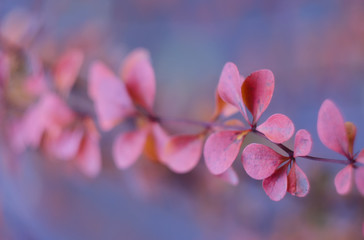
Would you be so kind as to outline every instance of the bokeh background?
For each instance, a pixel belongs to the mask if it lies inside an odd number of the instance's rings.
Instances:
[[[93,0],[0,0],[0,24],[12,11],[21,9],[31,15],[40,31],[27,47],[43,59],[51,59],[68,47],[75,46],[85,50],[87,62],[97,58],[102,59],[116,70],[127,53],[139,46],[150,50],[157,78],[156,112],[160,115],[205,120],[209,119],[214,107],[214,93],[222,67],[227,60],[235,62],[243,76],[262,68],[271,69],[276,77],[276,88],[271,104],[261,119],[278,112],[288,115],[298,129],[305,128],[312,133],[314,144],[312,155],[339,159],[341,157],[327,150],[319,141],[316,130],[317,112],[324,99],[330,98],[338,105],[346,120],[354,122],[358,128],[356,151],[360,150],[364,145],[364,2],[360,0],[289,1],[285,0],[268,1],[236,0],[223,1],[215,0],[194,1],[190,0],[105,0],[101,1]],[[287,195],[281,202],[273,202],[265,194],[259,181],[252,180],[245,174],[238,157],[235,166],[240,178],[239,186],[234,187],[209,174],[203,162],[190,173],[181,175],[172,173],[164,167],[143,159],[126,171],[117,170],[110,157],[110,137],[106,134],[103,139],[103,171],[94,179],[89,179],[67,164],[49,160],[31,149],[16,159],[9,158],[3,143],[0,147],[0,239],[250,239],[362,239],[362,226],[364,219],[363,199],[355,190],[343,198],[335,192],[333,181],[335,174],[342,167],[332,164],[302,161],[298,162],[307,174],[311,184],[309,196],[301,199]],[[87,80],[87,63],[81,71],[81,76]],[[79,82],[74,90],[85,88],[85,83]],[[196,130],[184,127],[179,131],[192,132]]]

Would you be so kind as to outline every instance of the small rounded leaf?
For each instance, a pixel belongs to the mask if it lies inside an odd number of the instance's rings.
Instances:
[[[292,162],[292,165],[290,171],[288,175],[288,187],[287,191],[293,195],[294,196],[300,197],[304,197],[308,194],[310,187],[310,185],[306,175],[301,169],[295,162]]]
[[[286,116],[282,114],[275,114],[271,116],[266,120],[266,121],[257,127],[257,130],[264,134],[269,140],[275,143],[281,143],[286,141],[290,139],[294,133],[294,125],[292,121]]]
[[[360,193],[360,194],[364,196],[364,167],[359,167],[359,168],[355,170],[355,181],[357,188]]]
[[[352,165],[348,165],[340,171],[337,174],[334,181],[336,190],[340,195],[343,195],[348,194],[352,187],[353,177],[353,169]]]
[[[294,148],[294,157],[296,157],[305,156],[309,154],[311,150],[313,142],[312,141],[311,134],[306,130],[302,129],[298,131],[297,132],[295,137]]]
[[[101,168],[101,152],[99,144],[99,137],[95,134],[91,133],[87,133],[89,134],[86,134],[82,142],[80,150],[77,156],[76,157],[76,162],[81,171],[86,175],[90,177],[95,177],[100,172]]]
[[[243,83],[244,79],[240,75],[238,69],[235,64],[231,62],[227,62],[224,66],[220,77],[217,90],[218,90],[218,93],[222,100],[234,106],[240,110],[244,118],[248,121],[248,119],[241,95],[241,87]]]
[[[150,59],[150,55],[147,50],[142,48],[138,48],[131,52],[125,59],[122,65],[121,73],[121,77],[124,81],[130,95],[134,101],[150,111],[152,110],[153,105],[155,97],[156,87],[155,74]]]
[[[216,119],[217,118],[221,115],[225,117],[228,117],[238,112],[239,110],[235,106],[225,102],[220,96],[218,92],[219,91],[216,91],[215,104],[215,111],[213,115],[212,119]]]
[[[207,167],[211,173],[216,175],[224,173],[232,164],[236,158],[239,153],[243,140],[247,132],[233,131],[221,131],[211,134],[207,139],[204,148],[204,156],[205,162]]]
[[[356,159],[356,161],[362,164],[364,164],[364,149],[362,149],[358,155]]]
[[[280,164],[282,164],[288,158],[279,154],[272,149],[264,145],[254,143],[247,146],[243,151],[242,156],[242,160],[243,166],[248,175],[253,178],[259,180],[265,179],[273,174]]]
[[[168,135],[164,129],[157,123],[153,123],[149,125],[151,129],[149,134],[145,145],[144,152],[149,159],[153,161],[164,163],[166,164],[169,160],[164,157],[164,149],[170,137]]]
[[[326,147],[343,155],[346,156],[349,154],[348,145],[348,140],[344,120],[339,110],[331,100],[325,100],[321,106],[319,111],[317,125],[318,134],[321,141]]]
[[[204,138],[200,135],[181,135],[177,136],[171,137],[166,146],[164,150],[164,156],[167,162],[166,163],[169,168],[173,171],[177,173],[186,173],[190,171],[197,165],[199,160],[201,156]]]
[[[279,201],[285,197],[287,190],[287,171],[288,165],[286,165],[278,169],[269,177],[265,179],[264,179],[262,184],[264,190],[271,200],[275,201]]]
[[[237,186],[239,182],[239,179],[237,174],[235,170],[231,167],[230,167],[223,173],[216,176],[218,177],[228,183],[229,183],[234,186]]]
[[[113,144],[113,155],[116,166],[120,169],[125,169],[131,166],[138,158],[141,154],[143,150],[146,140],[148,132],[148,128],[144,128],[135,130],[135,131],[124,132],[117,136]]]
[[[257,122],[270,103],[274,90],[274,75],[270,70],[264,69],[254,72],[246,78],[241,88],[242,97],[244,101],[245,105],[251,113],[253,117],[253,124],[257,123]]]
[[[126,117],[132,115],[135,111],[135,109],[131,99],[125,87],[123,82],[114,75],[103,63],[97,61],[92,64],[90,69],[89,76],[89,86],[88,91],[89,95],[94,102],[96,113],[100,123],[101,128],[106,131],[110,130]]]

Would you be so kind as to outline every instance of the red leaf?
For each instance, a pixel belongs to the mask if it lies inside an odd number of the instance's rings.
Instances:
[[[113,146],[113,155],[116,166],[120,169],[125,169],[129,167],[138,159],[142,152],[145,145],[146,140],[148,132],[149,132],[149,128],[145,127],[144,128],[122,133],[115,139]]]
[[[90,177],[95,177],[100,172],[101,168],[101,153],[99,143],[99,138],[96,134],[92,133],[87,133],[84,137],[82,144],[82,145],[78,154],[76,157],[76,162],[81,171],[86,175]]]
[[[241,95],[241,87],[243,83],[244,79],[240,75],[238,69],[235,64],[231,62],[227,62],[224,66],[219,81],[217,91],[218,89],[218,93],[222,100],[238,108],[241,112],[244,118],[248,121],[248,119]]]
[[[325,100],[321,106],[318,116],[317,128],[319,137],[321,141],[326,147],[343,155],[346,156],[348,155],[348,140],[345,127],[344,121],[342,116],[339,110],[331,100]]]
[[[278,166],[289,158],[282,156],[270,148],[264,145],[254,143],[247,146],[243,151],[242,156],[242,160],[243,166],[245,170],[249,176],[255,179],[260,180],[264,179],[270,176],[274,173]]]
[[[313,142],[312,141],[311,134],[306,130],[302,129],[298,131],[297,132],[295,137],[294,150],[294,157],[296,157],[305,156],[309,154],[311,150]]]
[[[268,106],[271,100],[274,90],[274,77],[273,73],[269,70],[263,69],[265,70],[260,70],[253,73],[246,78],[242,86],[241,91],[244,102],[246,106],[253,115],[253,124],[257,123],[262,114]]]
[[[96,113],[100,122],[101,128],[106,131],[111,129],[124,119],[126,117],[131,115],[136,111],[130,97],[122,81],[115,76],[102,62],[96,61],[91,67],[89,75],[89,86],[88,91],[89,95],[94,102],[95,106]]]
[[[350,191],[352,187],[353,177],[353,169],[352,165],[348,165],[340,171],[337,174],[334,181],[336,189],[339,194],[344,195],[348,193]]]
[[[257,130],[261,132],[270,140],[275,143],[281,143],[286,141],[290,139],[292,136],[294,132],[294,126],[291,120],[286,116],[282,114],[275,114],[271,116],[266,120],[266,121],[257,127]]]
[[[190,171],[197,165],[199,160],[201,156],[204,138],[200,135],[181,135],[179,136],[175,136],[171,138],[166,145],[164,152],[164,156],[167,162],[166,163],[169,168],[173,171],[177,173],[185,173]]]
[[[292,164],[290,171],[288,175],[288,186],[287,191],[291,193],[294,196],[300,197],[304,197],[308,194],[310,187],[310,185],[306,175],[305,174],[294,161]]]
[[[149,52],[145,49],[139,48],[130,53],[126,58],[123,63],[121,71],[121,76],[125,83],[129,93],[135,102],[139,104],[151,112],[155,98],[156,86],[154,70],[151,64]]]
[[[271,200],[275,201],[279,201],[285,197],[287,190],[287,171],[288,165],[285,165],[277,170],[269,177],[263,180],[263,188]]]
[[[78,49],[70,49],[61,56],[56,65],[54,72],[55,84],[58,90],[63,94],[68,95],[76,80],[79,74],[79,72],[83,62],[84,56],[83,52]]]
[[[229,183],[234,186],[238,185],[239,181],[239,180],[238,176],[235,170],[231,167],[226,170],[226,171],[221,174],[217,175],[217,177],[221,178],[223,180],[228,183]]]
[[[239,153],[241,145],[247,133],[248,132],[234,131],[222,131],[211,134],[207,139],[204,148],[204,156],[205,162],[207,167],[211,173],[216,175],[224,173],[232,164],[236,158]]]
[[[362,195],[364,196],[364,167],[359,167],[359,168],[355,170],[355,181],[357,188],[361,194]]]

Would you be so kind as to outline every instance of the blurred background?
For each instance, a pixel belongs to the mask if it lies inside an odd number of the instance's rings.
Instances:
[[[86,52],[86,62],[81,71],[81,80],[76,84],[75,91],[85,88],[88,63],[97,58],[103,60],[116,71],[125,55],[136,47],[144,47],[150,51],[157,78],[156,112],[163,116],[208,120],[214,110],[214,93],[223,65],[228,61],[234,61],[243,75],[265,68],[271,69],[275,75],[276,85],[272,102],[262,117],[262,121],[274,113],[284,113],[292,119],[297,130],[303,128],[311,132],[314,141],[313,156],[341,158],[325,148],[318,138],[316,128],[317,114],[323,99],[330,98],[338,105],[346,120],[354,122],[358,126],[356,152],[364,146],[364,2],[360,0],[287,1],[215,0],[194,1],[190,0],[105,0],[101,1],[91,0],[0,0],[0,21],[2,34],[10,29],[15,32],[30,28],[19,43],[45,62],[51,62],[68,47],[79,47]],[[11,157],[6,148],[6,138],[0,141],[0,239],[233,239],[362,239],[362,226],[364,219],[364,201],[355,189],[347,196],[339,196],[335,190],[333,180],[335,175],[342,167],[333,164],[299,161],[311,182],[311,190],[306,198],[298,198],[287,195],[281,202],[273,202],[265,194],[260,182],[246,176],[238,157],[235,164],[240,180],[239,185],[234,187],[209,174],[203,161],[191,173],[179,175],[143,158],[126,171],[117,170],[110,156],[110,140],[107,135],[103,139],[103,168],[100,175],[92,179],[86,177],[67,163],[47,160],[38,152],[30,150],[15,159]],[[17,16],[10,28],[7,23],[13,14]],[[195,129],[185,129],[189,133]]]

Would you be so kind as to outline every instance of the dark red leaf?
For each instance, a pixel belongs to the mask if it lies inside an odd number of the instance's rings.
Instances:
[[[242,95],[245,105],[252,114],[253,116],[253,124],[257,123],[262,114],[268,106],[271,100],[274,90],[274,75],[270,70],[264,69],[265,70],[260,70],[253,73],[246,78],[242,86],[241,91]]]
[[[169,168],[173,171],[177,173],[185,173],[190,171],[197,165],[202,153],[203,142],[204,138],[200,135],[180,135],[178,136],[171,137],[166,146],[164,150],[164,156],[167,162],[166,163]]]
[[[132,131],[124,132],[117,136],[113,144],[113,155],[116,166],[120,169],[125,169],[131,166],[139,157],[143,151],[149,129],[147,126],[143,128]]]
[[[220,131],[210,135],[207,139],[204,148],[204,156],[205,162],[207,167],[211,173],[216,175],[224,173],[232,164],[236,158],[239,153],[242,142],[248,132],[234,131]]]
[[[257,130],[261,132],[271,141],[275,143],[281,143],[286,141],[290,139],[294,133],[294,125],[290,119],[286,116],[282,114],[275,114],[271,116],[270,116],[266,121],[257,127]]]
[[[349,154],[348,145],[348,140],[345,127],[344,120],[339,110],[331,100],[325,100],[321,106],[318,116],[317,128],[319,137],[321,141],[326,147],[343,155],[346,156]]]
[[[111,129],[124,119],[126,117],[132,115],[135,111],[135,109],[131,99],[125,87],[123,82],[114,75],[103,63],[97,61],[92,64],[90,69],[89,78],[89,86],[88,91],[89,95],[94,102],[96,113],[100,123],[101,128],[106,131]]]
[[[249,176],[255,179],[260,180],[264,179],[272,175],[281,163],[282,164],[285,160],[288,160],[288,158],[281,155],[276,152],[272,149],[264,145],[260,144],[252,143],[246,147],[243,151],[242,156],[242,160],[243,166],[245,170]]]
[[[353,177],[353,169],[352,165],[348,165],[340,171],[337,174],[334,181],[336,189],[339,194],[344,195],[348,193],[350,191],[352,187]]]
[[[277,170],[269,177],[263,180],[263,188],[271,200],[275,201],[279,201],[285,197],[287,190],[287,171],[288,165],[285,165]]]
[[[217,90],[222,100],[238,108],[241,112],[244,118],[248,121],[248,119],[241,95],[241,87],[243,83],[244,79],[240,75],[238,69],[235,64],[231,62],[227,62],[224,66],[219,81]]]
[[[304,197],[308,194],[310,187],[310,185],[306,175],[305,174],[293,160],[290,171],[288,175],[288,186],[287,191],[291,193],[294,196],[300,197]]]
[[[295,137],[294,148],[294,157],[296,157],[305,156],[309,154],[311,150],[313,142],[312,141],[311,134],[306,130],[302,129],[298,131],[297,132]]]
[[[122,66],[121,73],[121,77],[125,82],[127,88],[130,95],[134,101],[147,109],[147,110],[152,111],[153,106],[155,97],[156,88],[155,75],[154,70],[151,63],[149,53],[146,49],[138,48],[131,52],[125,59]]]

